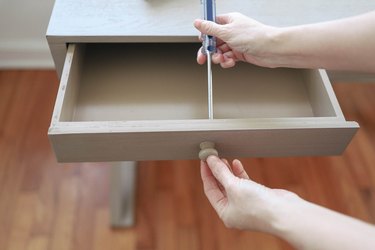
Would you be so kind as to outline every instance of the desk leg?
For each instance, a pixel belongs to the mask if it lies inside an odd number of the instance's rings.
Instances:
[[[137,162],[118,162],[113,164],[111,168],[110,183],[110,199],[111,227],[130,227],[134,225],[135,219],[134,213],[135,202],[136,168]]]

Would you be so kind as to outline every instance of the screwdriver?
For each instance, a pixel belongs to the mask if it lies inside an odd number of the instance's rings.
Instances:
[[[207,55],[207,68],[208,90],[208,113],[209,119],[213,119],[213,101],[212,78],[211,59],[212,54],[216,52],[216,41],[215,37],[208,35],[203,34],[203,43],[202,50],[203,54]],[[203,9],[204,20],[212,21],[215,22],[216,13],[216,9],[215,0],[201,0],[201,2]]]

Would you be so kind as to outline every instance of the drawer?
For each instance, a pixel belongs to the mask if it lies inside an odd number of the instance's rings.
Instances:
[[[87,44],[69,44],[49,133],[49,137],[59,162],[100,161],[119,161],[197,159],[200,141],[214,141],[221,157],[258,157],[281,156],[332,155],[341,154],[359,127],[357,123],[345,120],[328,78],[324,70],[291,69],[287,68],[269,69],[242,63],[232,69],[223,69],[218,66],[213,66],[213,86],[214,120],[208,119],[206,66],[198,65],[195,60],[196,52],[200,45],[192,43],[91,43]]]

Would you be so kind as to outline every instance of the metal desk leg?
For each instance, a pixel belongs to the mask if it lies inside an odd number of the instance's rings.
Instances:
[[[110,204],[111,222],[111,226],[116,227],[130,227],[134,225],[135,221],[135,211],[134,213],[135,202],[136,168],[137,162],[119,162],[113,164],[111,168],[110,183]]]

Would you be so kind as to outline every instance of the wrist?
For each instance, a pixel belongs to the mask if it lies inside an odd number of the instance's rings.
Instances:
[[[270,32],[268,36],[268,41],[265,45],[265,49],[264,50],[267,54],[264,56],[269,59],[269,63],[271,67],[281,67],[302,68],[305,61],[304,56],[305,50],[301,47],[305,43],[302,41],[298,41],[300,35],[298,26],[294,27],[279,28],[273,27]]]
[[[247,226],[251,224],[250,228],[243,227],[242,229],[255,230],[271,234],[287,240],[292,230],[294,230],[295,221],[303,220],[304,214],[300,211],[304,211],[303,207],[305,207],[309,203],[302,199],[294,193],[284,190],[272,190],[269,197],[268,195],[265,203],[260,208],[247,210],[246,216],[248,219],[242,223]],[[257,201],[261,204],[263,201]]]
[[[270,233],[283,239],[289,241],[292,234],[296,227],[299,222],[304,220],[305,213],[303,213],[309,205],[310,203],[302,199],[294,193],[288,193],[284,194],[275,205],[278,209],[274,209],[274,220],[272,221]]]
[[[289,29],[285,28],[273,27],[269,26],[265,29],[266,31],[263,36],[262,42],[257,44],[262,44],[256,49],[258,50],[253,52],[253,53],[259,61],[259,64],[262,66],[271,67],[269,68],[285,67],[289,60],[290,55],[291,57],[291,52],[288,48],[288,44],[290,41],[291,34]],[[251,42],[248,44],[252,44]]]

